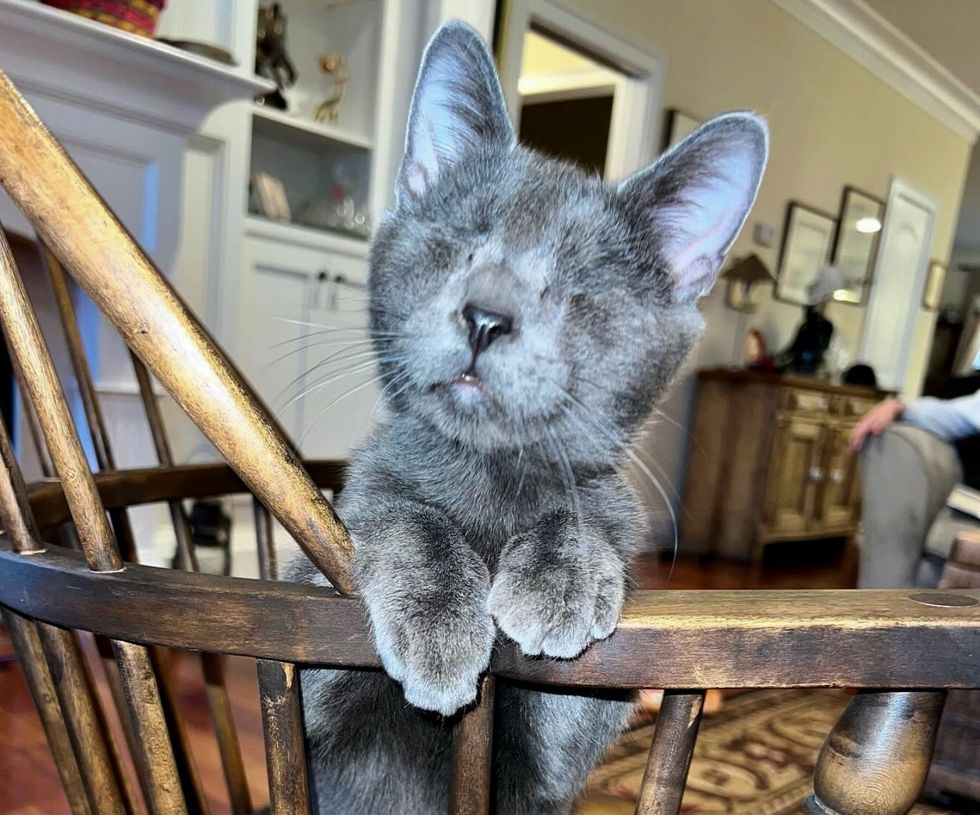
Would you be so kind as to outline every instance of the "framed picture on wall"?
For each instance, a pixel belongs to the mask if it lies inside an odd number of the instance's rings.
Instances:
[[[815,281],[818,271],[828,262],[836,228],[836,219],[832,216],[798,202],[790,202],[787,209],[777,273],[776,296],[782,301],[799,305],[809,305],[809,286]]]
[[[840,302],[861,304],[871,280],[877,255],[885,209],[885,201],[848,185],[843,193],[838,226],[832,255],[834,263],[840,270],[846,284],[834,292],[834,299]]]
[[[664,141],[663,150],[665,151],[681,141],[698,127],[703,122],[678,109],[670,109],[667,113],[667,119],[665,131],[666,137]]]

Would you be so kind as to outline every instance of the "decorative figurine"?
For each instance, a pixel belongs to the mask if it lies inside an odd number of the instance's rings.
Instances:
[[[338,119],[339,107],[344,98],[348,81],[350,77],[345,67],[345,58],[339,54],[326,54],[319,59],[318,63],[321,71],[331,77],[333,81],[332,95],[318,105],[315,111],[315,121],[320,122],[326,121],[334,125]]]
[[[843,276],[839,269],[833,266],[823,266],[807,288],[809,304],[804,307],[804,318],[790,347],[780,354],[779,363],[796,373],[814,376],[820,371],[834,332],[834,326],[823,314],[826,305],[831,299],[835,291],[843,286]]]
[[[260,6],[258,11],[255,72],[259,76],[273,80],[276,84],[276,90],[256,97],[256,103],[284,110],[289,107],[284,91],[295,83],[298,75],[294,65],[286,50],[287,17],[283,14],[280,3],[276,2],[268,6]]]

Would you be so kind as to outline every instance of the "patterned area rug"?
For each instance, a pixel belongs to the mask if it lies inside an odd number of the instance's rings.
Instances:
[[[682,815],[800,815],[804,799],[810,794],[813,766],[824,739],[848,701],[844,692],[827,690],[764,690],[727,699],[721,713],[703,720],[682,804]],[[646,725],[627,733],[593,774],[585,794],[575,811],[576,815],[633,815],[654,726]],[[921,805],[912,810],[911,815],[954,815],[947,811]]]

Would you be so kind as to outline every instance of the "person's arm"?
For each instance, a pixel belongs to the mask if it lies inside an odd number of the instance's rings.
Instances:
[[[900,419],[914,426],[932,433],[945,441],[953,441],[980,433],[980,392],[951,400],[941,400],[929,397],[917,399],[906,404],[897,399],[887,399],[877,404],[860,419],[850,433],[849,445],[852,452],[858,453],[869,435],[878,435],[893,423]]]
[[[911,425],[930,432],[947,441],[954,441],[980,433],[980,392],[951,400],[941,400],[929,397],[914,400],[906,405],[902,418]]]
[[[901,418],[907,408],[899,399],[889,398],[878,403],[862,416],[851,430],[849,437],[849,447],[852,453],[856,453],[860,451],[868,435],[878,435],[894,422]]]

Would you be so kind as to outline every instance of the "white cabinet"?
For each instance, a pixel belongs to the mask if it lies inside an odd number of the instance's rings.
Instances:
[[[239,331],[242,369],[306,458],[344,458],[368,430],[379,391],[374,381],[377,371],[368,338],[366,289],[367,267],[365,243],[249,218],[245,249],[246,265],[239,297],[243,307]]]

